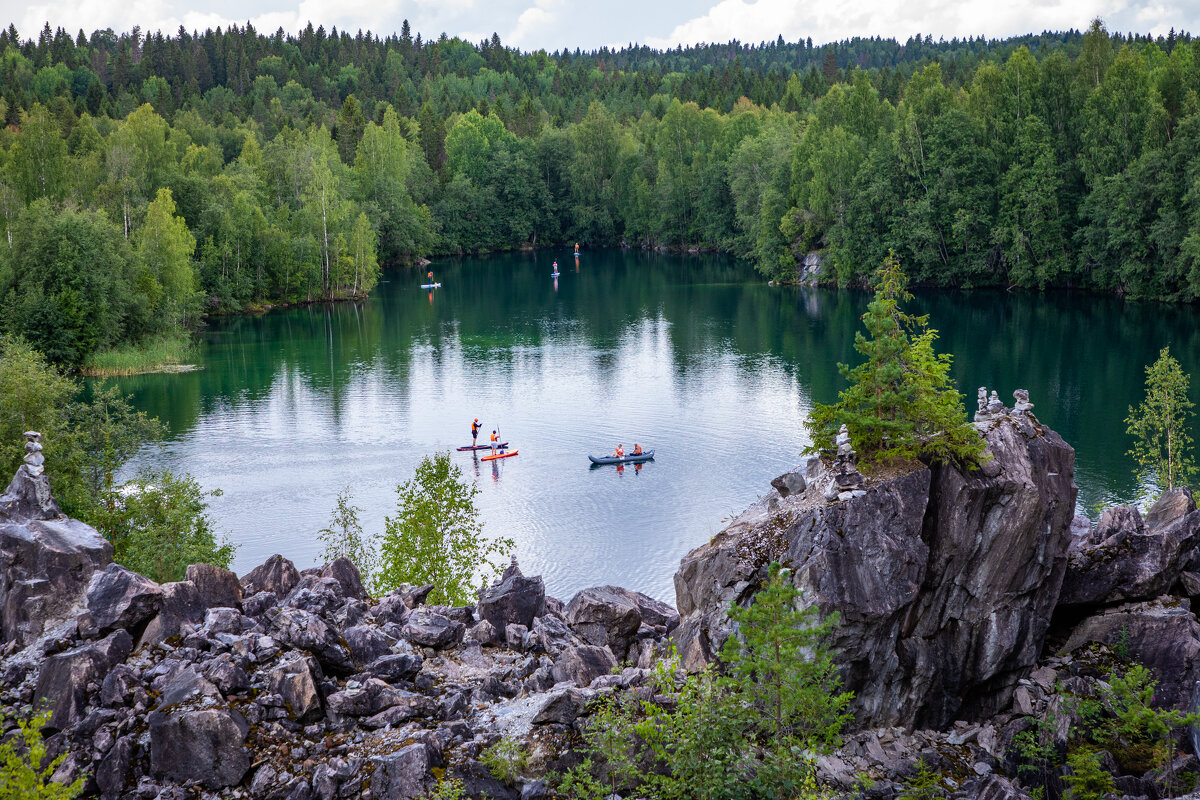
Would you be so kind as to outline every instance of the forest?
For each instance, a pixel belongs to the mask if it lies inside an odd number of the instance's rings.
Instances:
[[[892,249],[915,284],[962,287],[1076,288],[1185,303],[1200,298],[1200,41],[1183,32],[1162,37],[1109,31],[1097,19],[1085,30],[1004,39],[858,38],[816,46],[811,41],[710,44],[658,52],[645,47],[520,52],[493,38],[479,43],[402,31],[387,37],[310,27],[295,35],[240,27],[177,34],[49,29],[26,39],[11,25],[0,33],[0,227],[0,334],[20,335],[54,362],[71,370],[109,348],[134,345],[189,328],[205,315],[366,295],[384,266],[410,265],[417,257],[572,244],[716,250],[751,260],[767,278],[790,281],[808,252],[822,252],[824,283],[860,286]]]

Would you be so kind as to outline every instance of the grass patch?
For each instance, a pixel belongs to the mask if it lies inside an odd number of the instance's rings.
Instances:
[[[160,371],[186,371],[199,356],[200,348],[189,332],[178,331],[134,344],[123,344],[105,351],[94,353],[88,358],[81,370],[84,375],[101,377],[124,376]]]

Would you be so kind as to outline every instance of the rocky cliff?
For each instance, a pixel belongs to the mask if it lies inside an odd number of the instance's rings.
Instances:
[[[1073,482],[1074,452],[1056,433],[1040,424],[1029,410],[983,413],[976,425],[988,444],[988,460],[977,470],[916,465],[867,481],[860,490],[838,494],[826,491],[834,477],[830,465],[815,457],[794,474],[777,479],[775,488],[709,542],[685,556],[674,579],[682,619],[677,638],[686,664],[693,668],[712,659],[731,629],[726,612],[731,603],[748,603],[761,584],[772,559],[789,566],[806,602],[841,617],[833,643],[847,686],[855,692],[855,714],[859,724],[940,727],[959,717],[978,718],[1007,706],[1014,685],[1038,660],[1067,566],[1076,489]]]

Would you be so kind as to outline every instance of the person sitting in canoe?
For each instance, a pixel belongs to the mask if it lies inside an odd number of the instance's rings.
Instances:
[[[478,418],[475,418],[471,426],[472,444],[473,447],[477,446],[477,436],[481,426]]]
[[[643,452],[641,445],[635,442],[634,447],[632,453],[633,456],[641,455]]]
[[[616,447],[613,452],[614,457],[619,458],[624,458],[624,454],[623,445],[619,443]]]

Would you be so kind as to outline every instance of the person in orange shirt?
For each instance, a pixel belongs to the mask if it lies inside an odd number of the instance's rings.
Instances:
[[[634,448],[632,454],[635,455],[641,455],[643,451],[640,445],[635,442]]]
[[[493,430],[491,434],[490,445],[492,455],[496,455],[501,444],[496,430]]]
[[[623,458],[625,454],[624,455],[623,445],[619,443],[614,450],[614,456],[618,458]]]
[[[478,433],[481,428],[481,426],[478,418],[475,418],[471,426],[472,444],[473,447],[477,445],[477,439]]]

